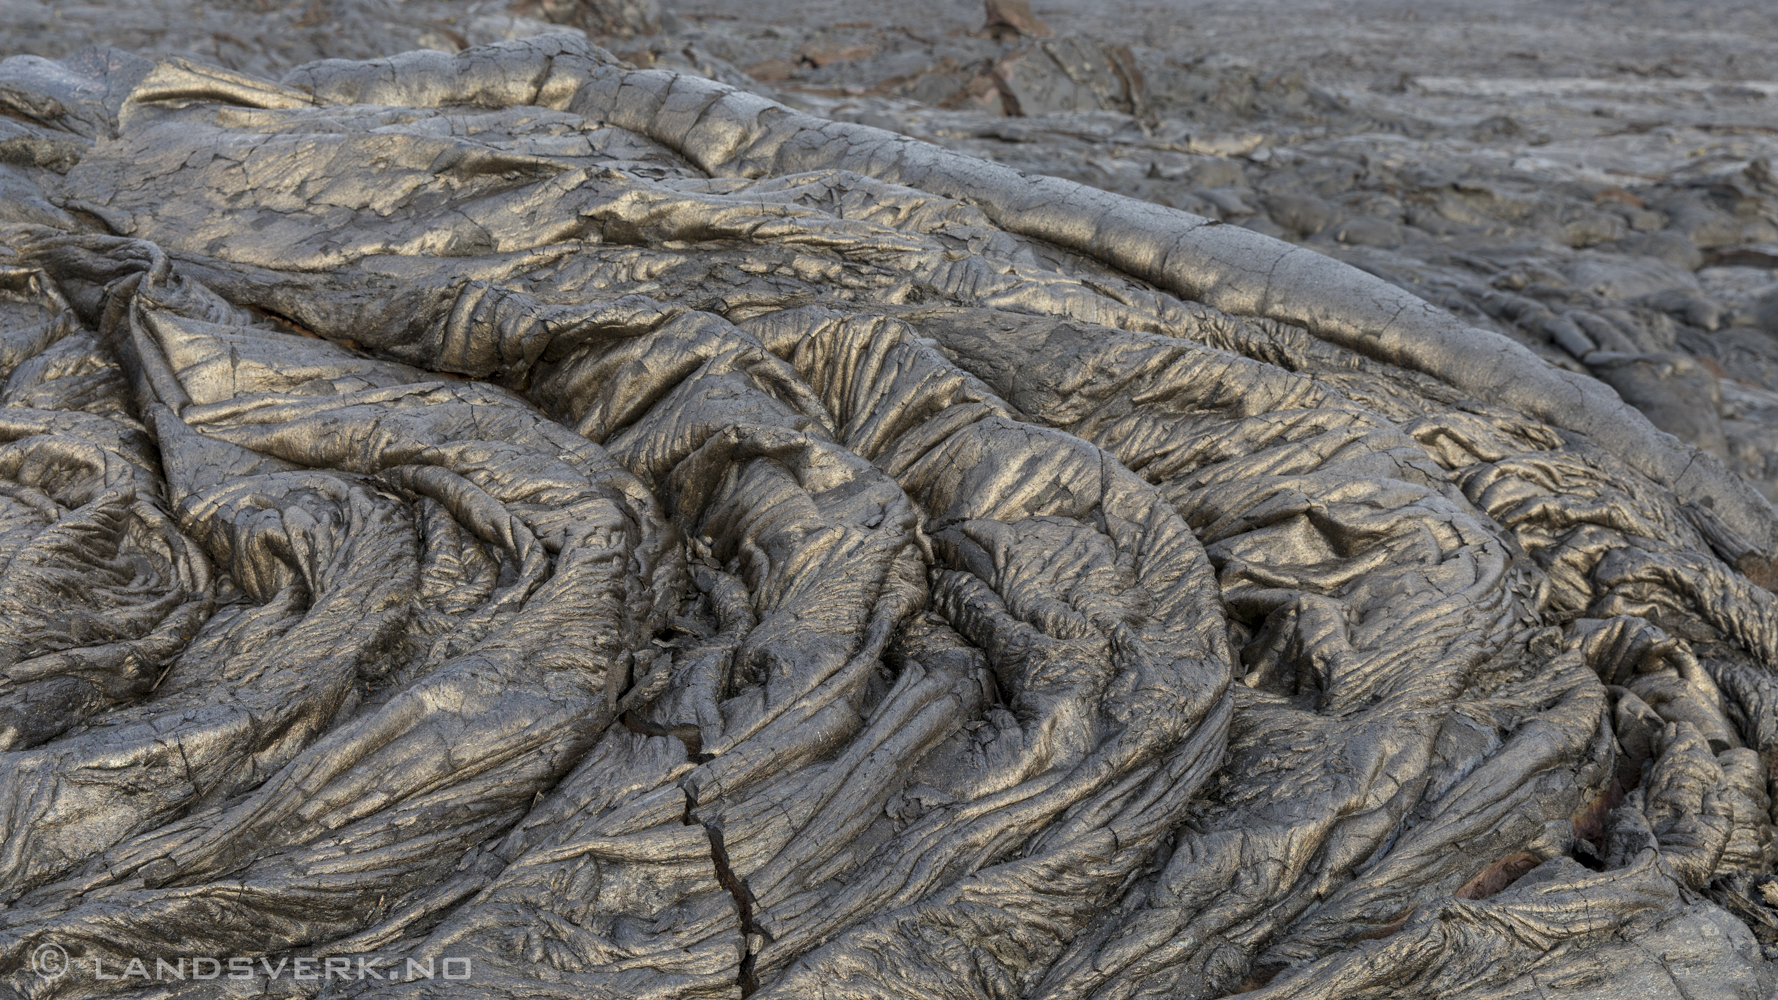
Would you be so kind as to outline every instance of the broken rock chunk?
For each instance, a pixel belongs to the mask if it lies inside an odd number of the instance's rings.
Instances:
[[[1106,110],[1139,115],[1144,109],[1143,80],[1129,48],[1078,36],[1043,42],[1002,59],[992,71],[1006,114],[1031,116],[1063,111]]]

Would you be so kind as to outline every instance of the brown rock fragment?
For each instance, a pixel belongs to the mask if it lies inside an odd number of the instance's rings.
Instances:
[[[983,31],[997,37],[1007,35],[1031,37],[1052,37],[1054,32],[1032,12],[1027,0],[985,0],[986,18]]]
[[[868,58],[876,52],[875,46],[867,44],[842,45],[838,44],[806,46],[799,54],[802,60],[818,68],[838,63],[857,61]]]
[[[940,102],[939,107],[949,110],[975,110],[991,113],[1006,113],[1006,102],[1002,95],[997,76],[991,70],[973,78],[954,94]]]
[[[1495,862],[1455,892],[1457,898],[1469,900],[1480,900],[1499,893],[1542,861],[1534,855],[1523,851],[1513,853]]]
[[[797,65],[788,59],[770,59],[745,66],[744,70],[756,80],[763,82],[778,82],[789,78],[797,70]]]

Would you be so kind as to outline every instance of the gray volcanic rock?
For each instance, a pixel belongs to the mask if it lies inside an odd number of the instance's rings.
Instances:
[[[1778,515],[1744,475],[1766,402],[1699,361],[1746,290],[1578,242],[1636,231],[1640,210],[1719,226],[1701,191],[1761,199],[1768,176],[1749,164],[1641,207],[1613,196],[1553,216],[1508,177],[1422,180],[1427,199],[1380,223],[1565,232],[1449,293],[1404,287],[1467,267],[1341,241],[1341,157],[1274,154],[1278,183],[1252,188],[1240,137],[1173,137],[1180,175],[1366,269],[1235,224],[1008,167],[872,126],[823,118],[694,73],[638,68],[570,33],[532,32],[480,47],[308,62],[278,76],[110,51],[0,61],[1,150],[24,197],[0,227],[0,799],[0,980],[22,997],[466,994],[505,997],[1301,997],[1766,996],[1774,986],[1772,769],[1778,764]],[[467,978],[153,981],[96,972],[195,956],[461,962]],[[1103,110],[1069,120],[1083,143],[1129,126]]]
[[[1721,422],[1722,395],[1718,379],[1693,357],[1676,351],[1625,355],[1597,350],[1584,355],[1591,372],[1614,389],[1627,402],[1641,410],[1659,428],[1719,457],[1727,457],[1727,445]]]

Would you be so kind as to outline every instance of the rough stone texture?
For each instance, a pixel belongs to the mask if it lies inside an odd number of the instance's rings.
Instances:
[[[609,37],[623,37],[654,34],[660,32],[661,10],[658,0],[523,0],[513,5],[513,10],[520,15],[538,16],[548,22],[569,25],[585,30],[590,35]]]
[[[1075,37],[1042,42],[1002,58],[992,70],[1003,104],[1006,115],[1041,115],[1055,112],[1108,110],[1126,113],[1141,112],[1144,102],[1142,79],[1129,48]]]
[[[1616,390],[1623,399],[1643,412],[1656,427],[1719,457],[1729,457],[1721,419],[1722,395],[1718,378],[1694,358],[1682,353],[1616,354],[1604,351],[1584,351],[1591,373]]]
[[[993,142],[1122,147],[1178,150],[1219,218],[1013,169],[881,128],[819,117],[712,79],[736,66],[708,34],[662,42],[656,64],[710,59],[702,71],[635,68],[576,36],[483,10],[494,45],[302,64],[273,76],[110,50],[0,61],[0,158],[14,187],[0,239],[0,982],[24,997],[451,994],[508,997],[1315,997],[1770,996],[1778,947],[1771,778],[1778,763],[1778,517],[1746,476],[1774,414],[1760,385],[1719,375],[1760,342],[1683,262],[1586,243],[1655,233],[1750,260],[1771,174],[1754,162],[1584,203],[1462,178],[1371,229],[1371,248],[1449,223],[1496,277],[1446,301],[1401,275],[1457,274],[1459,250],[1341,263],[1338,169],[1224,132],[1175,138],[1104,110],[995,126]],[[193,956],[470,958],[471,981],[102,979],[91,972]],[[1673,399],[1710,400],[1718,419],[1687,426]],[[32,965],[53,944],[76,964],[57,978]],[[1224,219],[1266,220],[1294,244]]]

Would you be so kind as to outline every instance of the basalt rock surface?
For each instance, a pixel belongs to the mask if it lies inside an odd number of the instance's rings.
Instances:
[[[1688,358],[1597,359],[1611,386],[1334,258],[1231,224],[1002,166],[864,125],[825,120],[700,76],[626,65],[575,35],[549,33],[465,50],[302,64],[279,79],[111,50],[0,62],[0,150],[19,188],[0,235],[0,978],[21,997],[442,994],[512,997],[926,998],[1768,996],[1774,985],[1773,768],[1778,765],[1778,516],[1745,477],[1626,404],[1650,380],[1697,380]],[[84,968],[182,956],[470,958],[471,981],[177,981],[38,975],[33,958],[53,943]]]

